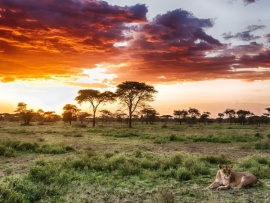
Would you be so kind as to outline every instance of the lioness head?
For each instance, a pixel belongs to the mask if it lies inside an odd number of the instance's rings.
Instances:
[[[223,178],[228,180],[229,179],[230,179],[233,166],[231,165],[228,166],[219,164],[219,168],[221,173],[221,175]]]

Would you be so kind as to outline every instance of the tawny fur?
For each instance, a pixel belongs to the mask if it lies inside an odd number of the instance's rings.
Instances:
[[[211,189],[217,188],[219,190],[225,190],[231,188],[241,189],[248,186],[261,185],[263,185],[263,183],[254,175],[250,173],[246,172],[236,172],[232,171],[233,166],[232,165],[228,166],[224,165],[219,165],[219,169],[217,172],[216,177],[214,182],[207,187]]]

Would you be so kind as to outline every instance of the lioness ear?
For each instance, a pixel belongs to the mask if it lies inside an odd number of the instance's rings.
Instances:
[[[218,165],[219,169],[220,169],[224,166],[221,164]]]

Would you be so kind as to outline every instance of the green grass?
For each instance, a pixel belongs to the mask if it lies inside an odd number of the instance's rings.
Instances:
[[[264,125],[261,127],[219,124],[203,125],[181,125],[173,123],[168,123],[166,128],[162,128],[162,124],[149,125],[135,124],[131,130],[122,124],[112,124],[108,126],[98,126],[94,128],[87,126],[80,127],[76,122],[73,127],[59,123],[44,125],[21,126],[17,123],[0,123],[0,175],[0,202],[112,202],[168,202],[265,202],[269,202],[269,186],[259,186],[238,191],[234,190],[222,191],[210,190],[205,188],[214,180],[218,163],[233,164],[235,170],[251,172],[266,184],[270,184],[270,164],[268,147],[270,130],[269,126]]]

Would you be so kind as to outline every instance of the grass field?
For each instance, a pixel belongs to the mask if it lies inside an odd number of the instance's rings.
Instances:
[[[259,127],[250,125],[208,124],[185,125],[187,124],[168,123],[166,127],[162,124],[147,125],[139,123],[134,123],[134,127],[130,129],[124,124],[111,123],[93,128],[87,125],[74,124],[70,126],[61,122],[38,125],[34,123],[30,126],[20,126],[20,123],[0,122],[0,202],[20,203],[25,202],[91,202],[95,203],[104,202],[108,203],[121,202],[154,202],[158,203],[181,202],[208,202],[212,203],[221,202],[270,202],[270,186],[258,186],[241,190],[234,190],[222,191],[205,189],[214,180],[218,163],[233,164],[235,170],[248,171],[259,177],[265,184],[270,185],[270,125],[263,125]]]

